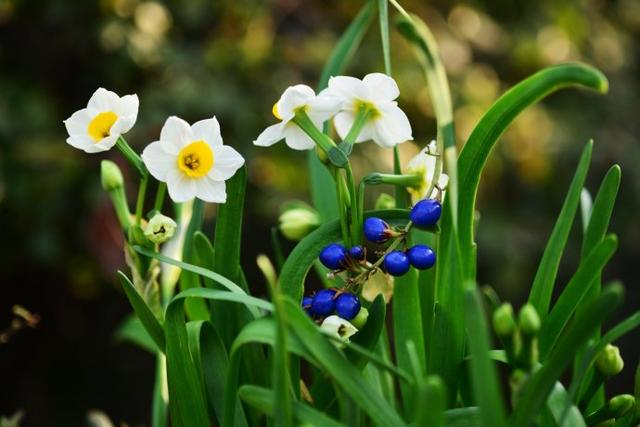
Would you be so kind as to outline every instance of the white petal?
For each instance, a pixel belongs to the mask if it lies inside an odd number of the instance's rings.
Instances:
[[[90,99],[87,106],[89,108],[95,109],[99,112],[114,111],[116,106],[118,105],[119,97],[115,92],[109,91],[103,88],[98,88],[94,93]]]
[[[284,129],[287,124],[282,122],[270,126],[265,129],[258,137],[254,142],[254,145],[266,147],[271,146],[283,139],[285,137],[284,133]]]
[[[214,165],[208,176],[212,179],[218,181],[223,181],[231,178],[240,167],[244,164],[245,160],[234,148],[224,145],[214,148]]]
[[[214,116],[213,118],[199,121],[193,124],[191,127],[193,134],[194,140],[203,140],[207,142],[210,146],[214,147],[222,145],[222,140],[219,122]]]
[[[88,126],[91,120],[91,117],[89,113],[88,109],[82,109],[72,114],[69,118],[64,121],[65,126],[69,135],[88,135]]]
[[[355,99],[361,99],[366,100],[368,97],[368,93],[365,86],[362,81],[356,78],[348,76],[338,76],[334,77],[331,77],[328,83],[328,86],[331,94],[343,100],[346,104]],[[350,108],[350,105],[343,105],[343,108]]]
[[[407,117],[401,109],[395,105],[389,104],[381,108],[382,117],[375,119],[376,133],[374,140],[377,144],[383,147],[389,148],[408,140],[413,140],[411,126]]]
[[[87,151],[87,149],[91,150],[92,145],[93,147],[93,141],[90,137],[86,136],[78,135],[72,135],[66,139],[66,142],[73,147],[89,153],[97,152],[95,151]]]
[[[399,89],[394,79],[383,73],[372,73],[367,75],[363,78],[363,82],[369,92],[371,99],[385,101],[391,101],[395,99],[399,96]]]
[[[136,116],[131,115],[127,116],[119,116],[115,123],[113,125],[110,130],[110,134],[116,134],[120,135],[124,134],[132,128],[136,120]]]
[[[120,98],[117,103],[117,108],[113,111],[121,118],[126,117],[127,126],[123,126],[121,133],[125,133],[131,129],[135,123],[137,119],[139,108],[139,100],[137,95],[127,95]]]
[[[93,145],[97,151],[96,152],[102,151],[106,151],[110,149],[115,145],[117,141],[120,136],[119,134],[111,134],[111,135],[107,137],[102,139]]]
[[[196,192],[196,197],[204,201],[212,203],[226,203],[226,186],[224,181],[216,181],[206,176],[199,179],[195,180]]]
[[[158,180],[163,182],[167,182],[167,175],[169,171],[177,168],[177,159],[175,155],[172,155],[166,152],[163,145],[160,141],[155,141],[145,147],[141,156],[147,168],[153,177]]]
[[[284,131],[286,144],[291,148],[297,150],[307,150],[315,148],[315,142],[301,129],[297,125],[293,124],[290,124],[286,126]]]
[[[306,105],[315,98],[315,93],[313,89],[306,85],[299,84],[294,86],[288,87],[283,94],[277,104],[278,113],[283,121],[288,121],[294,116],[296,108]]]
[[[160,140],[164,145],[165,150],[170,153],[177,155],[182,148],[194,140],[191,126],[185,121],[175,116],[171,116],[166,121],[161,130]]]
[[[318,96],[309,103],[309,109],[308,114],[313,121],[322,123],[322,122],[326,121],[339,112],[343,103],[341,99],[332,95],[325,90]]]
[[[355,119],[355,114],[350,111],[342,111],[335,116],[334,120],[334,124],[341,139],[344,139],[350,131]],[[375,130],[375,121],[368,121],[363,127],[355,142],[359,143],[371,140],[376,133]]]
[[[167,187],[170,198],[175,202],[180,203],[192,200],[196,195],[197,191],[195,181],[197,180],[188,177],[178,169],[175,168],[168,171],[167,176]]]

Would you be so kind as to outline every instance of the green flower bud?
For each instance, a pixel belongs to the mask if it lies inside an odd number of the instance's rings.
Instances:
[[[128,240],[131,245],[149,246],[149,240],[146,236],[141,226],[136,224],[131,224],[128,230]]]
[[[158,244],[164,243],[171,238],[174,234],[177,226],[174,220],[159,213],[153,216],[144,230],[144,235],[152,242]]]
[[[124,182],[122,174],[117,164],[112,161],[108,160],[102,160],[101,165],[101,183],[104,190],[108,192],[115,190],[122,187]]]
[[[362,329],[368,320],[369,314],[368,310],[364,307],[361,307],[357,314],[351,321],[352,324],[358,329]]]
[[[386,193],[381,193],[377,199],[374,206],[374,209],[377,210],[394,209],[396,206],[395,198],[392,196]]]
[[[514,333],[516,329],[516,324],[513,313],[513,309],[510,303],[504,303],[494,311],[493,316],[493,326],[497,336],[500,338],[510,338]]]
[[[618,418],[622,417],[634,407],[635,403],[635,396],[628,394],[624,394],[613,397],[609,400],[608,405],[609,410],[611,413],[613,418]]]
[[[530,304],[525,304],[521,309],[519,313],[519,318],[518,320],[520,329],[523,334],[531,336],[535,335],[539,332],[541,324],[540,318],[535,308]]]
[[[300,206],[295,208],[289,209],[282,213],[279,218],[279,227],[282,233],[287,239],[295,241],[300,240],[312,231],[319,226],[319,218],[317,213],[310,208]]]
[[[598,354],[596,361],[596,365],[599,371],[606,377],[611,377],[616,375],[621,372],[624,366],[624,362],[620,354],[619,347],[609,344]]]

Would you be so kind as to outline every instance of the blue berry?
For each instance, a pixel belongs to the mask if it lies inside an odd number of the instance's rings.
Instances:
[[[411,264],[416,268],[421,270],[430,268],[434,266],[436,261],[436,256],[434,251],[428,246],[419,244],[412,247],[407,251],[407,255]]]
[[[346,292],[339,295],[335,302],[335,309],[338,316],[346,320],[350,320],[354,318],[358,313],[361,307],[360,301],[357,296],[351,293]]]
[[[375,217],[370,217],[365,220],[363,226],[363,231],[365,236],[369,241],[377,243],[382,243],[388,240],[389,236],[389,225],[383,220],[379,218]]]
[[[383,262],[385,270],[390,274],[394,276],[401,276],[407,273],[410,268],[410,263],[407,255],[403,252],[395,250],[391,252],[386,255]]]
[[[335,309],[336,304],[334,299],[336,292],[334,289],[324,289],[319,291],[314,295],[312,300],[310,309],[312,314],[319,316],[327,316],[333,313]]]
[[[347,251],[345,247],[339,244],[335,243],[334,244],[330,244],[323,248],[320,253],[319,258],[323,265],[330,269],[334,270],[343,269],[345,263],[347,255]]]
[[[303,297],[301,305],[302,307],[307,313],[312,314],[311,310],[311,306],[313,298],[310,296],[305,296],[307,297]]]
[[[357,260],[362,260],[365,258],[365,254],[364,249],[362,246],[358,245],[354,246],[349,249],[349,254],[352,259]]]
[[[434,199],[424,199],[414,205],[410,213],[410,220],[419,228],[427,228],[436,224],[441,216],[441,206],[440,202]]]

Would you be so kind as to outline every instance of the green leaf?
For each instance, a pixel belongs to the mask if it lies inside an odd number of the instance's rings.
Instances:
[[[270,416],[276,415],[281,408],[274,404],[276,397],[273,391],[260,387],[249,385],[245,385],[239,388],[238,395],[243,401]],[[293,414],[298,422],[303,425],[323,427],[343,427],[344,425],[303,403],[297,402],[293,402]]]
[[[380,335],[385,325],[386,315],[386,304],[382,295],[378,295],[368,309],[369,315],[366,323],[363,328],[359,330],[357,334],[352,337],[351,342],[360,346],[369,351],[373,351],[380,338]],[[364,368],[366,360],[362,355],[351,352],[347,352],[350,361],[360,368]]]
[[[374,0],[368,0],[338,41],[330,57],[322,71],[317,88],[318,92],[326,88],[330,77],[342,74],[357,49],[371,22],[375,5]],[[333,179],[327,169],[318,158],[317,154],[313,150],[308,153],[308,163],[311,186],[311,195],[314,206],[318,213],[322,224],[338,218],[337,195]],[[325,124],[325,134],[329,128]]]
[[[156,359],[156,371],[152,399],[152,414],[151,427],[166,427],[167,425],[168,405],[169,407],[168,397],[166,393],[167,385],[166,359],[163,353],[158,352]]]
[[[492,149],[500,137],[513,121],[525,108],[557,90],[569,87],[584,87],[593,89],[603,93],[607,91],[608,84],[604,75],[594,68],[578,63],[572,63],[549,67],[542,70],[513,87],[498,99],[479,121],[460,153],[458,165],[460,172],[459,220],[461,249],[464,260],[462,264],[473,267],[467,273],[468,278],[475,269],[474,236],[473,236],[475,201],[482,171]],[[539,314],[544,318],[547,310],[539,310]]]
[[[162,326],[147,304],[140,295],[133,284],[123,272],[119,271],[118,270],[117,275],[128,299],[136,314],[144,327],[159,349],[164,350],[165,348],[165,338]]]
[[[285,307],[290,328],[321,366],[332,378],[338,384],[344,389],[346,393],[360,409],[370,417],[374,424],[382,427],[405,426],[404,422],[382,397],[374,391],[358,370],[346,360],[339,350],[324,336],[313,322],[301,309],[298,304],[289,299],[285,299]]]
[[[480,427],[481,425],[479,413],[479,408],[475,407],[466,407],[462,408],[452,409],[445,412],[445,425],[448,427]]]
[[[273,373],[272,378],[273,382],[274,398],[273,403],[278,409],[274,415],[276,426],[281,427],[293,426],[293,418],[292,399],[290,390],[291,378],[289,371],[289,365],[290,361],[287,349],[287,340],[288,336],[287,325],[287,314],[284,306],[285,302],[277,286],[272,286],[272,291],[275,311],[276,329],[275,344],[273,354],[272,369]],[[298,372],[296,381],[300,381]]]
[[[547,244],[538,268],[529,296],[529,302],[534,305],[540,317],[544,321],[547,316],[558,270],[564,249],[566,245],[580,199],[580,195],[586,178],[591,158],[593,144],[591,140],[585,147],[563,206]]]
[[[338,220],[333,221],[323,225],[305,237],[293,250],[287,259],[281,271],[280,277],[283,294],[290,296],[295,301],[301,301],[304,293],[304,283],[308,272],[316,260],[322,248],[328,244],[336,242],[341,239],[340,225]],[[408,210],[395,209],[395,210],[372,211],[365,213],[365,217],[372,216],[380,217],[392,225],[406,224],[408,221]]]
[[[544,365],[536,371],[524,386],[516,406],[512,414],[510,424],[514,427],[523,427],[528,426],[537,413],[541,410],[553,388],[555,383],[560,377],[572,360],[575,350],[585,344],[595,329],[619,306],[623,299],[623,289],[620,285],[614,284],[604,289],[602,293],[587,306],[584,312],[574,318],[573,322],[563,332],[558,341],[558,345],[554,347]]]
[[[467,317],[467,333],[471,357],[470,363],[471,369],[471,380],[476,401],[480,409],[480,417],[483,426],[499,427],[506,425],[505,411],[499,386],[497,371],[493,362],[489,356],[489,338],[488,327],[479,293],[474,282],[468,282],[465,294]]]
[[[586,427],[586,424],[580,411],[576,406],[571,404],[572,402],[570,397],[560,382],[556,382],[547,400],[546,405],[554,420],[559,427]]]
[[[438,376],[430,376],[419,384],[416,404],[415,427],[441,427],[445,425],[446,393],[444,389],[444,385]]]
[[[561,294],[547,318],[543,323],[540,335],[540,357],[543,362],[552,348],[558,344],[558,340],[576,309],[583,299],[594,279],[598,276],[617,248],[617,239],[613,234],[599,242],[590,254],[581,264]]]
[[[158,347],[147,331],[138,317],[132,314],[126,317],[119,325],[114,335],[115,338],[120,341],[128,341],[149,352],[154,354],[158,351]]]

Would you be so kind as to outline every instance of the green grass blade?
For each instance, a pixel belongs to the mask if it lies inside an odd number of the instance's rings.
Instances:
[[[126,295],[137,316],[148,333],[155,343],[158,348],[164,351],[165,347],[165,338],[162,326],[156,317],[140,295],[133,284],[123,272],[118,271],[117,276],[120,281]]]
[[[158,347],[145,328],[139,318],[136,315],[132,314],[126,317],[120,324],[114,334],[114,338],[120,341],[126,341],[132,343],[142,349],[154,354],[158,351]]]
[[[462,408],[452,409],[445,412],[445,425],[448,427],[480,427],[481,425],[479,413],[479,408],[475,407],[466,407]]]
[[[481,298],[474,282],[468,282],[465,297],[467,316],[467,323],[468,339],[471,357],[470,363],[471,371],[471,380],[476,401],[480,409],[480,416],[483,427],[500,427],[506,425],[506,419],[504,405],[499,385],[497,371],[493,362],[489,356],[489,333]]]
[[[166,392],[167,384],[166,359],[163,353],[158,352],[156,358],[156,369],[152,400],[152,412],[151,427],[166,427],[167,425],[168,405],[169,407],[168,396]]]
[[[523,427],[528,426],[547,400],[555,384],[572,360],[575,350],[585,344],[593,332],[622,302],[624,291],[620,285],[611,285],[604,289],[601,295],[589,303],[585,311],[575,318],[568,328],[564,330],[556,346],[550,354],[545,364],[533,374],[522,390],[519,400],[512,414],[510,424],[514,427]]]
[[[276,415],[281,410],[278,406],[274,404],[275,399],[274,392],[264,388],[251,385],[245,385],[239,388],[238,394],[241,399],[249,405],[270,416]],[[299,402],[293,402],[293,413],[296,419],[301,425],[305,425],[321,427],[344,427],[344,425],[307,405]]]
[[[500,97],[478,122],[460,154],[458,165],[460,172],[459,187],[461,191],[459,198],[460,241],[465,265],[475,265],[473,226],[476,196],[482,171],[492,149],[500,137],[517,116],[527,107],[559,89],[570,87],[584,87],[593,89],[602,93],[607,91],[608,84],[604,75],[594,68],[578,63],[558,65],[541,70],[512,88]],[[547,313],[538,311],[542,317]]]
[[[444,389],[444,385],[438,376],[429,376],[419,386],[416,404],[415,427],[443,427],[445,423],[446,393]]]
[[[318,361],[322,367],[332,378],[335,382],[341,386],[359,408],[369,416],[374,424],[381,427],[404,426],[404,422],[399,416],[380,395],[376,393],[358,370],[352,364],[348,362],[332,343],[323,336],[317,327],[301,309],[299,305],[288,299],[284,303],[290,327],[307,349]]]
[[[380,336],[385,325],[386,315],[386,304],[382,295],[378,295],[369,308],[369,315],[367,322],[363,328],[359,330],[357,334],[352,337],[351,341],[369,351],[373,351],[380,338]],[[367,360],[362,355],[347,351],[347,355],[350,361],[360,368],[364,368]]]
[[[275,427],[286,427],[293,426],[293,417],[292,400],[290,386],[292,377],[290,376],[289,369],[290,358],[287,349],[287,340],[288,336],[287,325],[287,315],[284,306],[283,298],[279,291],[278,287],[274,284],[272,287],[274,306],[275,310],[274,313],[276,328],[275,344],[273,354],[272,368],[273,374],[272,378],[273,384],[273,404],[278,409],[274,414]],[[299,383],[299,371],[296,379]]]
[[[546,406],[555,422],[558,427],[586,427],[586,424],[580,410],[572,404],[571,398],[560,382],[556,382],[546,402]]]
[[[548,316],[542,325],[540,336],[540,357],[543,362],[553,347],[558,344],[558,340],[570,319],[588,291],[590,286],[617,249],[617,238],[613,235],[609,235],[597,245],[590,254],[581,264],[559,297]]]
[[[391,57],[389,37],[389,29],[388,6],[388,0],[377,0],[378,15],[379,19],[381,42],[383,52],[383,56],[385,72],[388,76],[392,76]]]
[[[534,279],[529,296],[529,302],[534,305],[542,321],[547,317],[558,270],[564,249],[566,245],[580,199],[581,192],[585,182],[591,158],[593,144],[590,140],[584,149],[568,193],[544,252]]]

